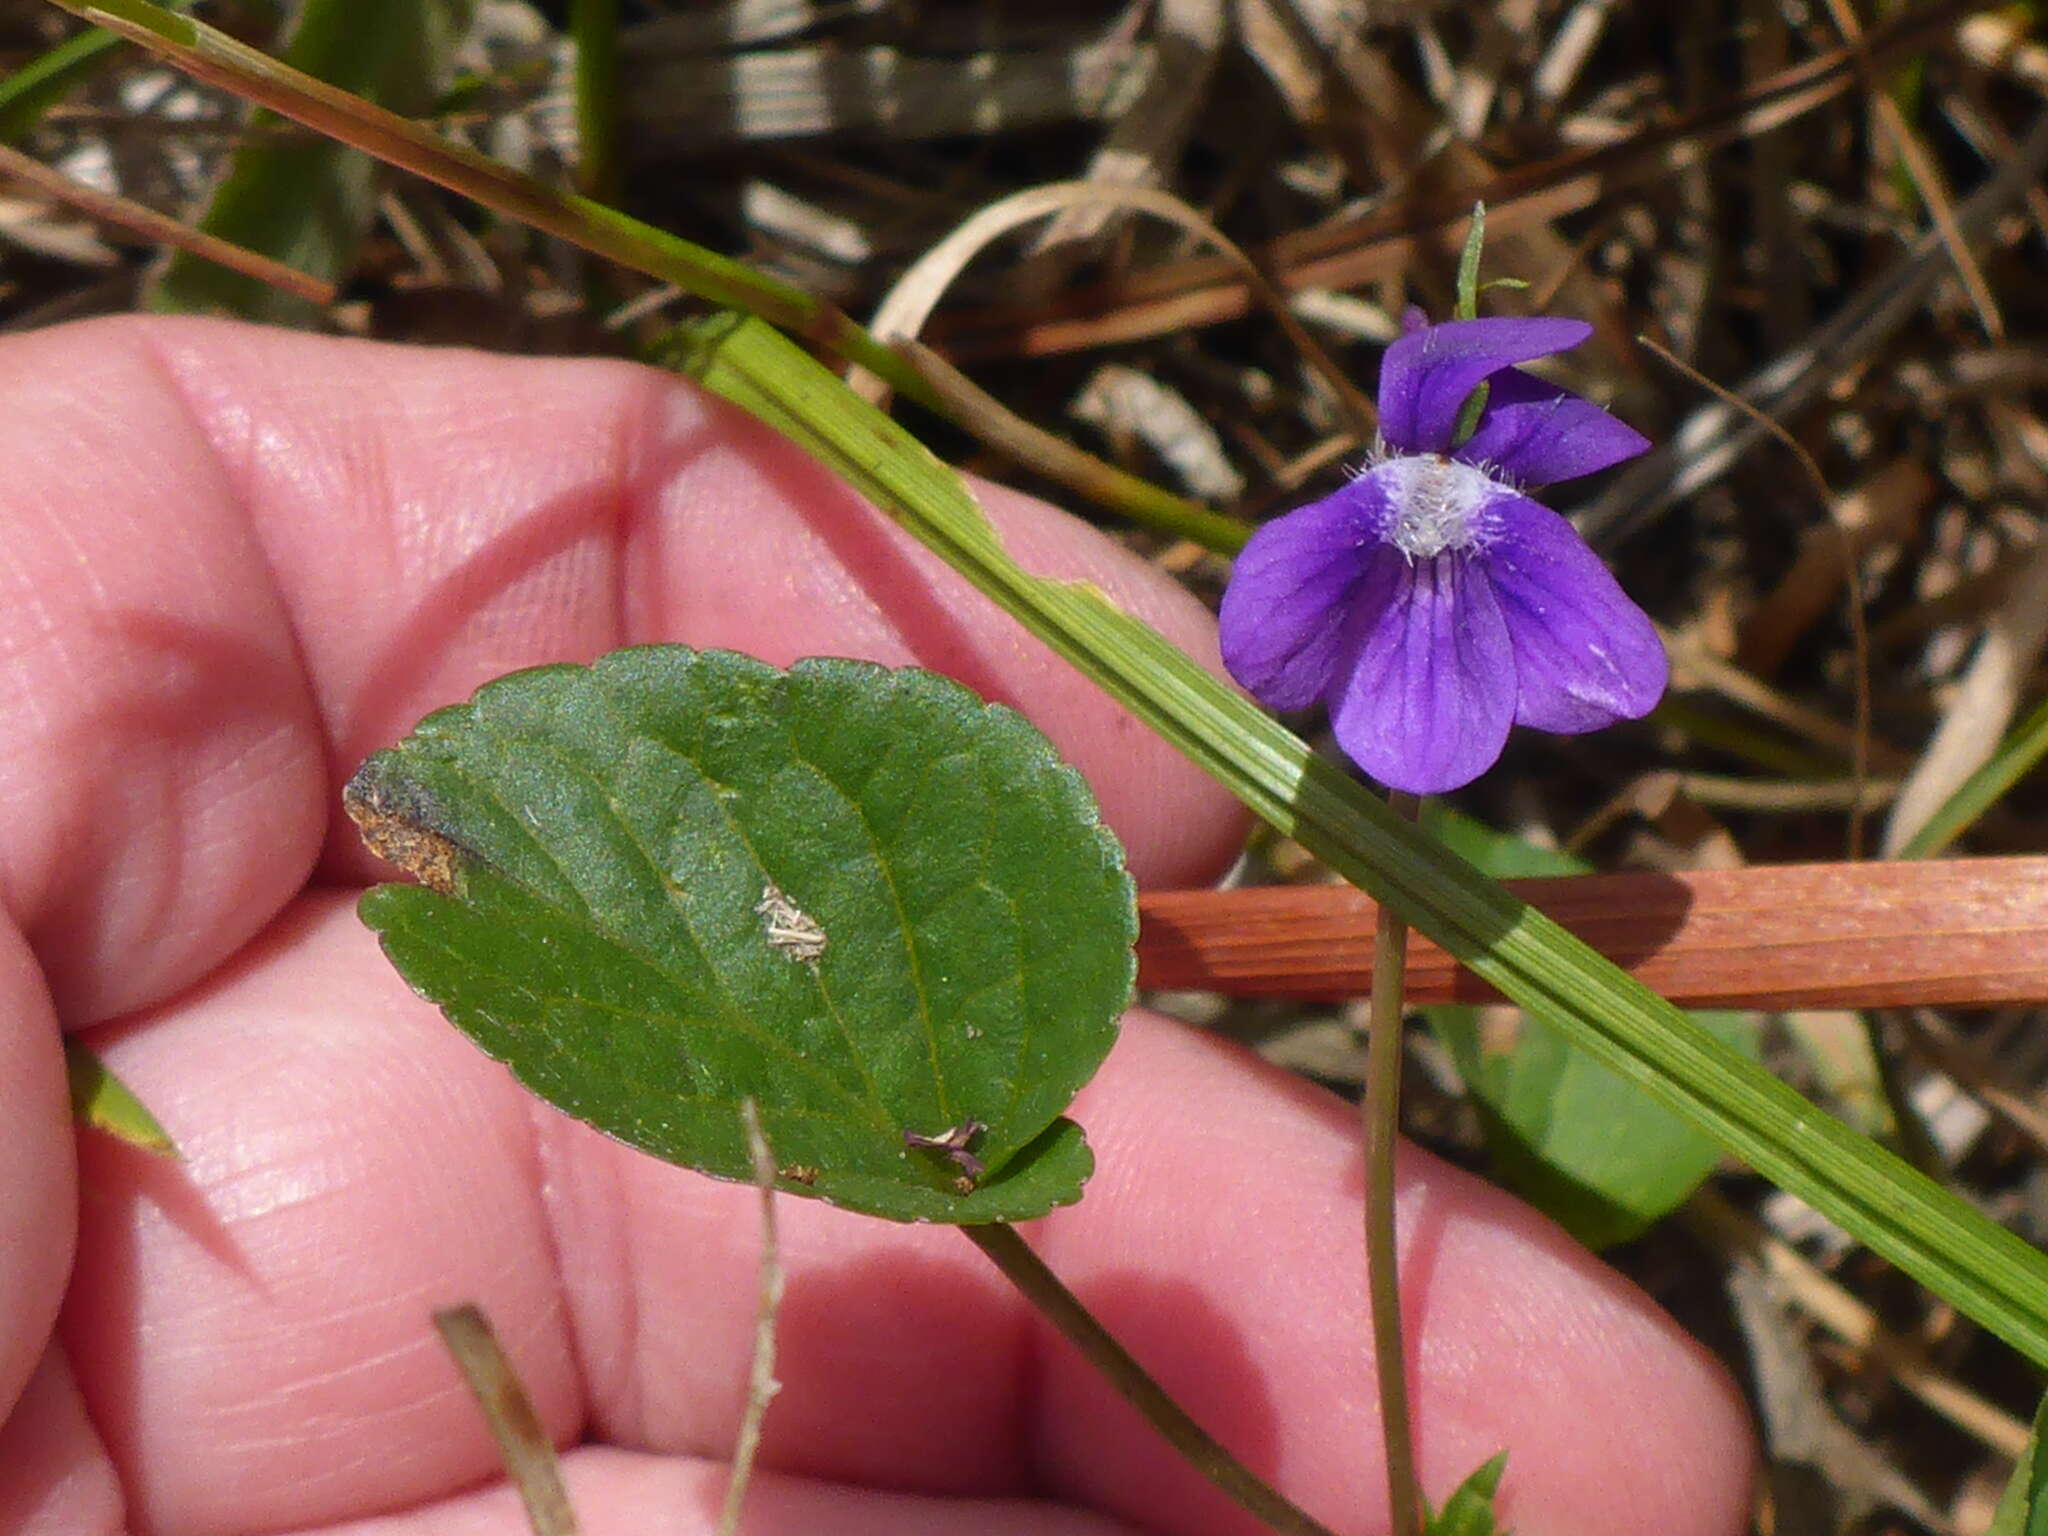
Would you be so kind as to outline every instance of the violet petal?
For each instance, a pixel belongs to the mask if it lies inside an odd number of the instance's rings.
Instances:
[[[1483,555],[1511,635],[1519,687],[1515,722],[1554,733],[1575,734],[1648,713],[1661,698],[1668,679],[1668,659],[1653,626],[1563,517],[1523,497],[1506,497],[1490,506],[1496,534]]]
[[[1644,452],[1650,441],[1593,403],[1555,385],[1513,368],[1492,377],[1489,398],[1472,437],[1455,449],[1454,458],[1485,465],[1524,485],[1547,485],[1591,474]]]
[[[1516,692],[1514,648],[1482,560],[1448,553],[1411,562],[1389,545],[1376,550],[1349,627],[1354,643],[1331,707],[1331,724],[1340,748],[1371,776],[1391,788],[1421,794],[1446,792],[1471,781],[1498,759],[1514,715]]]
[[[1493,317],[1440,324],[1403,336],[1390,344],[1383,356],[1378,393],[1381,437],[1398,453],[1449,453],[1460,408],[1478,384],[1513,365],[1564,351],[1588,339],[1593,329],[1584,322],[1563,318]]]
[[[1329,691],[1343,647],[1345,623],[1387,510],[1383,495],[1368,476],[1260,527],[1237,556],[1219,613],[1220,649],[1229,674],[1270,709],[1306,709]]]

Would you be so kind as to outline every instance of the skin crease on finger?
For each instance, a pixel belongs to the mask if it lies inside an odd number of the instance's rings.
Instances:
[[[64,1327],[87,1411],[115,1454],[137,1529],[230,1531],[334,1520],[452,1494],[490,1469],[472,1417],[420,1334],[426,1306],[484,1295],[561,1432],[713,1456],[729,1439],[753,1227],[747,1194],[657,1166],[536,1110],[397,983],[345,911],[293,900],[326,845],[325,877],[360,881],[375,869],[333,832],[333,787],[360,756],[497,671],[657,637],[739,646],[778,662],[821,651],[935,665],[1027,711],[1088,774],[1144,880],[1184,884],[1211,876],[1242,833],[1222,795],[808,463],[689,388],[624,365],[528,362],[311,340],[213,324],[117,321],[9,340],[0,351],[10,541],[0,557],[0,654],[9,658],[0,895],[41,961],[59,1017],[73,1026],[148,1011],[97,1038],[194,1156],[176,1172],[88,1141],[84,1244]],[[1145,1023],[1083,1104],[1105,1164],[1088,1202],[1042,1225],[1056,1262],[1195,1385],[1237,1382],[1233,1412],[1289,1482],[1348,1529],[1369,1530],[1374,1443],[1357,1340],[1354,1151],[1344,1111],[1224,1050]],[[1505,1440],[1517,1446],[1509,1509],[1519,1530],[1739,1530],[1747,1459],[1740,1413],[1720,1374],[1639,1296],[1503,1196],[1416,1157],[1407,1198],[1425,1221],[1418,1299],[1424,1462],[1434,1492]],[[792,1254],[814,1272],[810,1317],[791,1300],[790,1351],[817,1385],[776,1405],[769,1463],[785,1475],[959,1492],[1062,1488],[1147,1520],[1115,1468],[1154,1464],[952,1233],[891,1228],[788,1201]],[[1007,541],[1035,569],[1089,577],[1213,662],[1213,630],[1193,599],[1053,511],[990,493]],[[44,1171],[29,1198],[70,1198],[47,1023],[29,1069],[0,1077],[0,1115],[28,1129],[10,1167]],[[61,1262],[0,1268],[0,1317],[48,1316]],[[896,1327],[894,1412],[944,1432],[978,1424],[949,1458],[877,1407],[875,1353]],[[25,1382],[43,1350],[38,1335],[0,1340],[0,1384]],[[1161,1470],[1179,1529],[1230,1528]],[[1629,1458],[1589,1471],[1586,1444],[1605,1414]],[[27,969],[8,974],[11,1029],[36,1016]],[[239,1433],[181,1443],[209,1402]]]

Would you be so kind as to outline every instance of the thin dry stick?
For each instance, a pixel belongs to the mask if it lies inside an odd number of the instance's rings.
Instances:
[[[1988,1109],[2042,1149],[2048,1150],[2048,1115],[2024,1093],[2006,1085],[1993,1065],[1982,1058],[1978,1050],[1931,1010],[1901,1010],[1899,1015],[1915,1045],[1943,1072],[1953,1078]]]
[[[88,188],[9,146],[0,143],[0,170],[99,220],[130,231],[148,242],[167,244],[320,306],[330,305],[337,295],[334,285],[275,260],[195,228],[128,199]]]
[[[733,1454],[719,1528],[720,1536],[736,1536],[743,1501],[760,1441],[765,1413],[781,1386],[775,1376],[777,1321],[786,1278],[780,1261],[775,1198],[776,1165],[762,1129],[757,1103],[749,1096],[741,1101],[740,1109],[760,1201],[762,1237],[755,1336],[746,1403]]]
[[[1366,1144],[1364,1226],[1369,1296],[1392,1532],[1397,1536],[1421,1536],[1423,1506],[1416,1473],[1402,1325],[1395,1209],[1395,1161],[1399,1117],[1406,926],[1389,906],[1381,906],[1377,915],[1362,1119]],[[1390,791],[1389,807],[1406,819],[1414,819],[1420,803],[1415,796]]]
[[[1009,456],[1019,465],[1042,474],[1092,500],[1113,499],[1123,494],[1126,482],[1144,484],[1120,468],[1081,449],[1010,410],[922,342],[904,338],[896,344],[907,362],[956,420],[982,442]],[[1183,531],[1209,549],[1234,552],[1249,538],[1249,526],[1193,504]]]
[[[1251,293],[1266,307],[1295,349],[1329,387],[1363,435],[1372,433],[1378,417],[1375,406],[1294,316],[1284,295],[1251,257],[1212,222],[1180,198],[1156,188],[1102,186],[1085,182],[1062,182],[1027,189],[982,208],[921,256],[902,276],[877,308],[871,327],[874,336],[893,343],[920,332],[946,288],[973,257],[989,243],[1012,229],[1073,207],[1104,205],[1147,213],[1174,224],[1216,247],[1240,274]],[[856,374],[849,383],[871,400],[879,399],[883,385]]]
[[[1900,790],[1897,779],[1847,780],[1786,780],[1746,778],[1704,774],[1677,774],[1676,788],[1695,803],[1703,807],[1752,810],[1783,813],[1802,810],[1877,809],[1889,804]]]
[[[481,1310],[471,1303],[436,1312],[432,1320],[479,1406],[508,1475],[523,1500],[534,1536],[577,1536],[578,1527],[552,1443],[517,1374]]]
[[[2029,1439],[2028,1426],[1930,1365],[1910,1344],[1889,1332],[1871,1309],[1786,1243],[1709,1188],[1701,1188],[1687,1201],[1682,1213],[1688,1226],[1717,1250],[1753,1253],[1799,1308],[1845,1344],[1883,1362],[1900,1386],[1940,1416],[2007,1458],[2017,1457]]]
[[[1847,856],[1853,862],[1861,857],[1867,806],[1872,706],[1870,683],[1870,642],[1861,585],[1858,579],[1854,541],[1836,513],[1836,499],[1821,470],[1808,451],[1782,425],[1718,383],[1697,371],[1649,336],[1639,334],[1638,341],[1674,369],[1754,421],[1790,451],[1809,478],[1829,522],[1840,538],[1853,652],[1854,724],[1851,745],[1851,780],[1857,788],[1848,813]]]

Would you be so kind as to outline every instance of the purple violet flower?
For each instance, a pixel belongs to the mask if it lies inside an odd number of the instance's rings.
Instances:
[[[1571,735],[1646,714],[1664,693],[1669,665],[1654,628],[1565,519],[1522,494],[1522,488],[1588,475],[1645,451],[1647,440],[1590,402],[1512,366],[1573,348],[1591,335],[1591,326],[1571,319],[1495,317],[1412,327],[1385,351],[1379,384],[1380,440],[1364,470],[1340,491],[1262,526],[1240,554],[1220,608],[1221,654],[1231,675],[1269,708],[1293,711],[1326,700],[1337,744],[1368,774],[1391,788],[1422,794],[1449,791],[1474,779],[1500,756],[1511,724]],[[1468,440],[1453,442],[1461,406],[1483,381],[1491,390]]]

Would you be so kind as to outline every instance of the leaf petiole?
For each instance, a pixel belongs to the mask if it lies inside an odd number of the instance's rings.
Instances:
[[[960,1226],[960,1230],[997,1265],[999,1270],[1123,1397],[1157,1428],[1173,1447],[1212,1483],[1281,1536],[1333,1536],[1332,1532],[1248,1469],[1193,1419],[1101,1324],[1008,1223]]]

